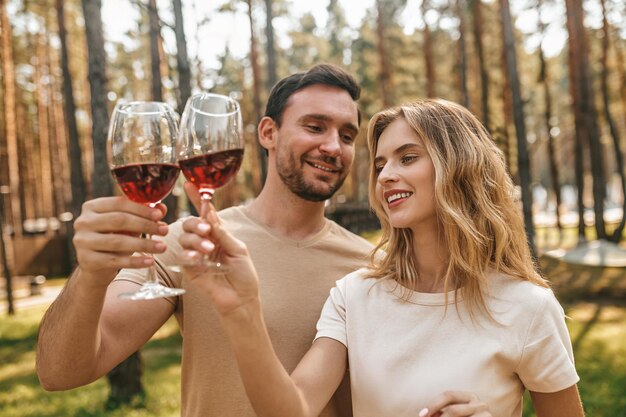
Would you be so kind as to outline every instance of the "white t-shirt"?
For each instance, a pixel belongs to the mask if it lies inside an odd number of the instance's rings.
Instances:
[[[524,389],[540,392],[555,392],[574,385],[579,379],[575,369],[571,343],[564,319],[564,312],[551,290],[500,274],[490,275],[490,294],[484,298],[496,323],[481,315],[473,323],[462,299],[463,291],[459,291],[458,311],[454,303],[454,293],[448,293],[449,304],[445,312],[444,294],[422,293],[413,292],[407,303],[400,298],[402,288],[388,280],[366,279],[362,268],[339,280],[326,302],[317,326],[317,338],[328,337],[343,343],[348,349],[354,417],[413,417],[437,395],[447,390],[471,391],[489,405],[492,415],[499,417],[517,417],[522,415],[522,397]]]

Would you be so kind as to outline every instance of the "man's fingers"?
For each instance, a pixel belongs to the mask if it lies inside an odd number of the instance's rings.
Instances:
[[[75,235],[75,244],[91,249],[92,251],[103,252],[118,254],[131,254],[136,252],[155,253],[161,253],[166,250],[166,246],[162,241],[136,237],[122,234],[112,234],[104,235],[97,233],[90,232]]]
[[[120,212],[124,212],[155,221],[162,219],[165,214],[166,209],[163,208],[161,203],[158,207],[152,208],[145,204],[134,202],[124,197],[119,196],[115,197],[105,197],[87,201],[83,205],[82,213],[91,212],[97,213]]]
[[[78,261],[81,266],[81,268],[89,270],[93,269],[94,270],[100,269],[102,265],[106,265],[108,270],[118,270],[126,268],[146,268],[154,263],[151,257],[143,255],[130,256],[111,253],[89,251],[78,256]]]
[[[167,234],[168,230],[168,225],[163,222],[159,222],[135,215],[123,212],[110,212],[99,214],[85,214],[77,219],[74,226],[77,232],[86,231],[91,231],[99,233],[113,233],[120,232],[129,233],[137,235],[142,234],[160,235],[163,236]]]

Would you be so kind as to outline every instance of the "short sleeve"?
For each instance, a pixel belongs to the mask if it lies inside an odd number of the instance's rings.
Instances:
[[[347,347],[346,316],[345,289],[346,277],[337,282],[335,287],[331,289],[330,294],[325,303],[317,324],[317,333],[315,339],[326,337],[336,340]]]
[[[560,391],[577,383],[579,379],[574,364],[574,360],[571,342],[568,330],[565,323],[565,317],[563,309],[551,291],[546,289],[543,306],[537,310],[529,328],[517,372],[525,387],[531,391],[547,393]]]

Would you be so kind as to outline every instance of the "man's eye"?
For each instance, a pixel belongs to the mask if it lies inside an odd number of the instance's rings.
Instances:
[[[347,143],[351,143],[354,142],[355,139],[356,138],[351,135],[342,135],[342,139]]]
[[[315,125],[307,125],[306,128],[311,131],[314,132],[321,132],[322,130],[323,129],[319,126]]]

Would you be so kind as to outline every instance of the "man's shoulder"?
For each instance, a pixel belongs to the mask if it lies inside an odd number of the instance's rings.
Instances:
[[[330,224],[330,232],[336,240],[342,241],[356,248],[359,248],[367,251],[371,251],[374,247],[374,245],[364,238],[348,230],[332,220],[327,220]]]

